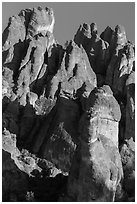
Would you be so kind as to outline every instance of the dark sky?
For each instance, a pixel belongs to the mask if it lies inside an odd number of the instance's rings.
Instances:
[[[53,8],[55,15],[55,19],[56,21],[54,29],[54,34],[59,43],[65,43],[66,40],[72,39],[78,28],[81,23],[89,23],[96,22],[98,27],[99,35],[108,25],[113,28],[118,24],[124,25],[126,31],[128,40],[135,42],[135,2],[2,2],[2,20],[3,24],[2,29],[4,29],[7,25],[9,17],[15,14],[18,14],[21,9],[27,8],[31,8],[39,6],[47,7],[46,6]]]

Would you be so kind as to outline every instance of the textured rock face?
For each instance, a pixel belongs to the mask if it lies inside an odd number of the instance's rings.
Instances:
[[[64,46],[58,44],[53,33],[55,21],[54,13],[51,8],[39,8],[21,10],[19,14],[14,16],[9,19],[9,23],[2,36],[2,80],[3,142],[3,201],[40,201],[44,202],[49,201],[55,202],[60,201],[75,201],[84,202],[89,201],[93,202],[102,201],[134,201],[135,195],[135,85],[135,48],[134,44],[127,40],[125,30],[123,26],[117,25],[114,30],[108,26],[99,37],[96,23],[86,24],[81,25],[74,37],[75,40],[67,41]]]
[[[88,56],[91,66],[96,74],[100,74],[104,75],[106,72],[106,59],[107,49],[109,45],[107,42],[107,41],[102,40],[98,35],[97,30],[97,25],[94,23],[90,24],[92,25],[84,24],[82,25],[77,32],[74,38],[74,40],[78,45],[82,44]]]
[[[133,138],[134,142],[135,140],[135,72],[132,72],[129,76],[126,82],[127,96],[126,114],[126,126],[125,135],[125,139],[128,139]]]
[[[123,168],[124,173],[125,177],[123,184],[123,189],[124,187],[125,192],[127,192],[129,199],[127,200],[131,201],[135,201],[135,141],[134,143],[133,138],[128,139],[130,140],[125,140],[125,142],[122,147],[120,152]]]
[[[43,8],[41,7],[37,7],[39,8],[34,8],[32,13],[30,21],[28,25],[28,30],[27,37],[30,38],[28,37],[33,37],[39,33],[41,33],[44,37],[47,33],[48,30],[51,33],[53,33],[53,30],[55,21],[54,14],[52,9],[47,7]]]
[[[91,93],[88,100],[87,106],[87,110],[89,110],[89,116],[91,113],[91,117],[93,120],[93,129],[92,136],[97,133],[106,137],[112,140],[114,144],[118,147],[118,124],[120,120],[121,116],[121,114],[119,106],[116,100],[113,96],[113,94],[109,86],[104,85],[104,86],[98,89],[94,89]],[[86,139],[85,137],[84,141]]]
[[[108,86],[104,86],[97,90],[93,90],[90,95],[88,101],[87,107],[87,111],[83,115],[80,122],[80,144],[76,157],[72,166],[68,183],[68,195],[75,201],[97,201],[95,202],[104,201],[114,201],[116,189],[123,175],[122,165],[120,155],[118,151],[118,124],[116,127],[115,122],[120,120],[120,110],[118,104],[114,98],[110,89]]]
[[[125,176],[124,183],[124,187],[126,191],[130,196],[131,197],[131,201],[134,201],[135,191],[135,72],[131,72],[126,82],[126,93],[127,97],[126,112],[126,125],[124,138],[125,138],[124,144],[122,145],[120,153],[121,155],[123,167],[123,169]]]
[[[60,169],[64,172],[68,173],[71,165],[71,161],[73,157],[74,152],[76,148],[78,133],[77,134],[77,129],[79,117],[79,112],[77,104],[75,104],[75,102],[68,100],[65,98],[60,98],[57,109],[57,112],[53,122],[52,127],[51,135],[49,139],[46,144],[47,145],[44,144],[41,148],[41,153],[43,157],[51,161]]]
[[[127,42],[124,28],[120,26],[116,26],[114,35],[114,39],[113,41],[110,45],[110,49],[112,49],[113,48],[111,59],[109,64],[108,67],[106,75],[106,82],[112,89],[114,93],[114,95],[119,97],[120,96],[124,97],[124,87],[129,74],[130,74],[133,69],[134,55],[134,46],[130,43]]]

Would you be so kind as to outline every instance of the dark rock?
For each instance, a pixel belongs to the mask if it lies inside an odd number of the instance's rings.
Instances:
[[[28,184],[26,176],[24,172],[23,172],[19,169],[11,158],[10,154],[6,151],[3,150],[2,153],[2,201],[8,201],[12,202],[19,201],[23,201],[25,200],[25,196],[28,189]]]
[[[70,100],[64,98],[60,98],[57,107],[57,112],[54,118],[54,120],[52,124],[52,130],[50,134],[50,138],[48,139],[47,143],[42,145],[42,153],[41,151],[42,157],[43,157],[55,164],[55,166],[63,171],[68,173],[70,168],[73,156],[75,151],[78,138],[77,139],[78,135],[77,129],[79,118],[79,112],[78,105],[74,102]]]
[[[102,87],[105,83],[105,76],[100,74],[96,74],[97,80],[97,87]]]
[[[41,171],[41,170],[40,166],[39,168],[36,161],[35,160],[35,159],[28,155],[23,155],[19,150],[16,145],[16,136],[15,134],[11,134],[10,132],[5,129],[4,128],[3,135],[3,141],[2,139],[3,145],[3,150],[6,151],[11,154],[11,159],[13,159],[15,163],[18,168],[19,169],[23,172],[24,172],[30,176],[32,171],[35,169],[39,170],[37,171]]]
[[[6,128],[8,130],[12,133],[18,134],[19,130],[18,124],[19,114],[19,105],[17,101],[16,101],[9,103],[6,108],[3,114],[3,128]]]
[[[110,44],[114,34],[114,31],[110,28],[112,27],[107,26],[105,30],[102,32],[100,36],[102,40],[103,39],[105,41],[106,41]]]
[[[135,140],[135,72],[131,72],[131,73],[128,78],[126,82],[127,96],[126,113],[126,124],[125,135],[125,139],[128,139],[133,138],[134,142]]]
[[[121,150],[120,153],[123,167],[124,177],[123,187],[125,191],[128,195],[128,198],[129,200],[135,198],[135,141],[134,143],[133,138],[131,138],[127,140],[126,139],[122,147],[121,146]]]
[[[106,57],[107,49],[109,45],[108,43],[100,38],[97,33],[97,25],[94,23],[93,22],[90,26],[86,24],[83,24],[78,30],[74,38],[74,41],[79,45],[81,44],[85,50],[88,56],[90,63],[90,64],[92,68],[96,74],[103,74],[103,76],[106,72]],[[88,36],[87,34],[88,32]]]

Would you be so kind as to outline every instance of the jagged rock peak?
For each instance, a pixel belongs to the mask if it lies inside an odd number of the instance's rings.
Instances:
[[[126,34],[124,26],[120,25],[117,25],[115,28],[115,39],[117,44],[119,45],[119,44],[124,46],[127,42]]]
[[[33,37],[34,36],[38,34],[39,33],[40,33],[45,36],[47,32],[47,31],[51,33],[53,33],[54,24],[55,22],[54,13],[52,9],[47,7],[43,8],[41,7],[37,7],[39,8],[34,8],[32,13],[30,21],[28,27],[28,37],[31,36]]]
[[[111,27],[107,26],[105,30],[102,32],[100,36],[102,40],[103,39],[105,41],[106,41],[110,44],[112,37],[113,34],[114,36],[114,31]]]
[[[97,24],[95,23],[91,23],[90,27],[91,29],[91,35],[96,35],[98,33],[97,30]]]
[[[83,36],[84,34],[87,38],[91,38],[91,29],[89,24],[83,23],[84,24],[80,25],[80,27],[78,31],[79,32],[83,33]]]
[[[97,24],[95,23],[91,23],[90,25],[86,23],[82,23],[84,24],[81,24],[75,36],[79,34],[83,35],[88,38],[90,38],[95,35],[97,35],[98,31],[97,33]]]

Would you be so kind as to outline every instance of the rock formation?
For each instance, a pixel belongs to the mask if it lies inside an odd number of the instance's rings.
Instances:
[[[37,7],[39,8],[21,10],[19,14],[11,17],[7,26],[3,33],[2,38],[2,106],[3,156],[3,201],[53,201],[51,202],[60,201],[95,201],[134,201],[135,195],[135,89],[135,48],[134,44],[127,40],[125,29],[122,25],[117,25],[114,30],[108,26],[99,36],[96,23],[89,24],[84,23],[80,26],[73,39],[60,46],[54,36],[54,29],[55,19],[53,9],[45,7],[46,8]]]
[[[118,149],[118,122],[120,119],[120,110],[118,104],[114,98],[109,86],[104,86],[98,89],[94,89],[91,93],[89,97],[87,105],[87,109],[81,118],[80,123],[80,144],[78,148],[76,158],[74,158],[74,163],[72,163],[72,170],[70,170],[70,176],[68,182],[68,196],[74,201],[99,202],[104,201],[114,201],[117,187],[123,176],[122,165],[120,155]]]

